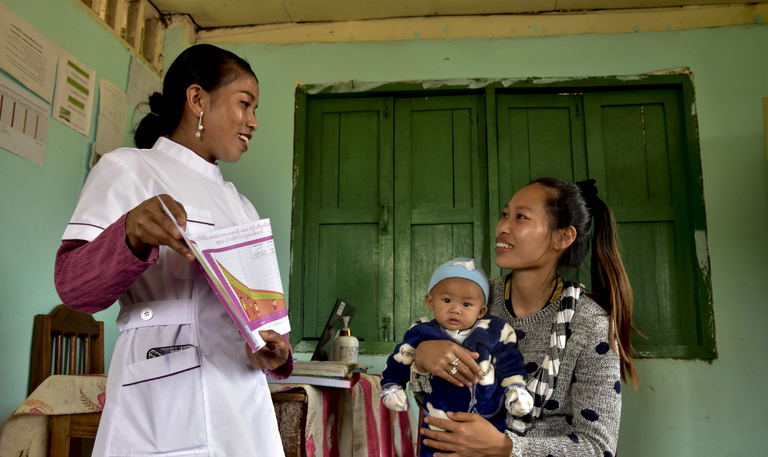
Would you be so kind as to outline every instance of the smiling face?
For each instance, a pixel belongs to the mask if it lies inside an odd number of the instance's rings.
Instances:
[[[555,268],[559,257],[558,244],[552,235],[549,215],[545,207],[546,191],[544,187],[538,184],[533,184],[525,187],[516,193],[504,209],[496,230],[496,265],[500,267],[515,270],[544,268],[549,269]]]
[[[483,291],[479,285],[473,281],[461,278],[447,278],[437,284],[425,298],[426,306],[433,312],[438,323],[448,330],[464,330],[472,327],[477,320],[484,316],[487,310]]]
[[[207,93],[202,97],[203,115],[202,123],[204,128],[201,132],[198,145],[194,149],[200,156],[211,162],[218,160],[225,162],[236,162],[244,152],[248,150],[248,142],[252,137],[252,132],[259,128],[254,114],[259,98],[259,89],[258,84],[253,76],[240,72],[239,77],[231,83],[221,87],[212,93]]]

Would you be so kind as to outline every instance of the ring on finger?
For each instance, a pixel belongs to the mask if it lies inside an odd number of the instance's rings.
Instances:
[[[450,371],[451,376],[452,375],[456,375],[457,371],[457,367],[454,366]]]
[[[458,365],[458,361],[461,360],[457,357],[450,365],[454,367],[456,367]]]

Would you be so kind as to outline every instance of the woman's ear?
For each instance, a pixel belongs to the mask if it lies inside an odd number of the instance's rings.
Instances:
[[[201,86],[197,84],[192,84],[187,88],[186,93],[186,104],[188,109],[197,117],[201,111],[203,111],[204,104],[206,104],[207,92],[203,90]]]
[[[556,249],[559,251],[564,251],[571,246],[575,239],[577,235],[576,229],[572,226],[568,226],[561,230],[559,238],[556,243]]]

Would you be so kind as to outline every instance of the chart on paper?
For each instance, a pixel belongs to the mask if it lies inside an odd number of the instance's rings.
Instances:
[[[25,135],[36,142],[44,144],[46,140],[48,113],[37,106],[28,102],[27,98],[21,95],[12,89],[0,83],[0,122],[4,127],[13,129]]]
[[[286,308],[274,244],[271,237],[266,240],[248,244],[220,252],[210,253],[222,272],[226,281],[231,287],[248,319],[252,322],[264,319],[273,314]]]

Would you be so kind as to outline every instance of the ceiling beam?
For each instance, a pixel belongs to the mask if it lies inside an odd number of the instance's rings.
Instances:
[[[354,42],[412,41],[442,39],[533,37],[584,34],[604,34],[683,30],[754,24],[763,24],[763,18],[768,19],[768,3],[755,4],[696,7],[534,14],[475,16],[429,17],[341,22],[290,24],[277,24],[257,26],[203,29],[198,32],[196,43],[225,44],[259,43],[280,45],[315,42],[325,43]]]

